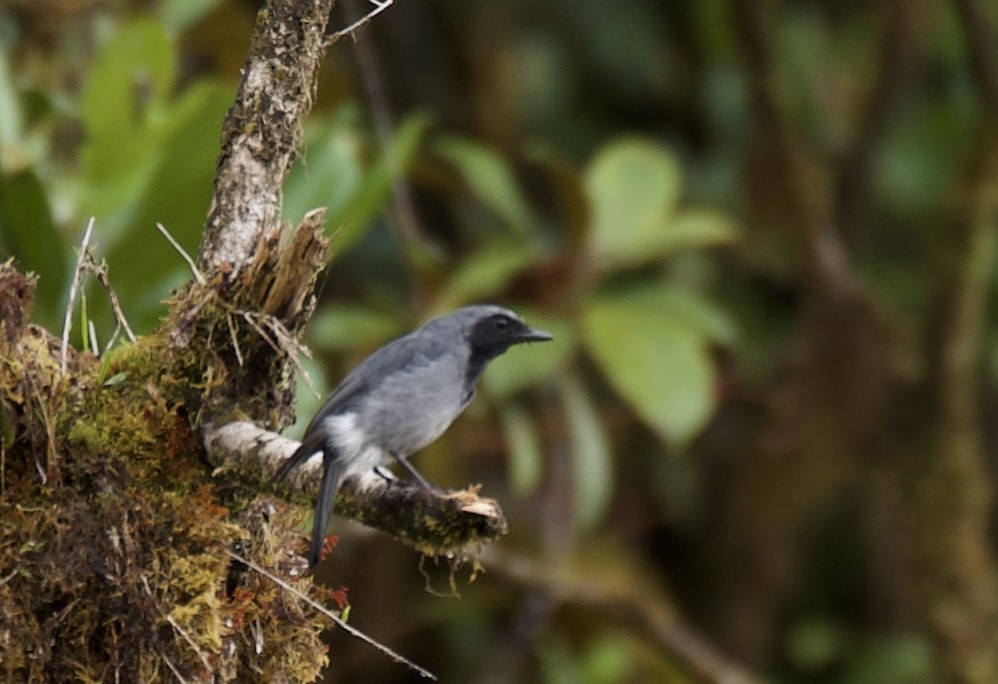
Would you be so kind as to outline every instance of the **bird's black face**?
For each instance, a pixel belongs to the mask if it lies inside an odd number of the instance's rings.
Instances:
[[[481,319],[474,324],[468,336],[468,340],[472,353],[472,357],[486,362],[502,354],[510,347],[516,344],[534,341],[546,341],[552,339],[551,335],[543,331],[531,328],[518,319],[504,313],[496,313]]]

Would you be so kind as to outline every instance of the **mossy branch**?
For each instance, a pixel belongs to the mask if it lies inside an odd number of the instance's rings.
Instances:
[[[234,275],[249,262],[267,230],[279,224],[283,184],[298,151],[307,117],[312,108],[319,67],[326,48],[325,30],[334,0],[271,0],[260,10],[236,99],[223,125],[220,156],[214,181],[215,190],[200,250],[201,267],[206,272],[222,270]]]
[[[501,537],[508,530],[503,513],[496,500],[478,497],[478,488],[430,492],[417,485],[395,480],[388,480],[373,473],[365,478],[348,478],[340,489],[334,511],[338,514],[384,532],[424,554],[436,556],[464,556]],[[218,472],[235,473],[248,480],[269,479],[283,461],[295,451],[299,443],[246,422],[235,422],[206,432],[205,443]],[[288,478],[287,487],[309,501],[318,488],[321,472],[320,459],[311,459]]]

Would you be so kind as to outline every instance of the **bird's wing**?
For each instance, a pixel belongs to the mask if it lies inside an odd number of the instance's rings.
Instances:
[[[428,363],[440,357],[446,350],[445,341],[420,329],[387,344],[370,355],[344,378],[313,418],[306,429],[305,434],[310,435],[327,417],[348,411],[353,403],[371,389],[382,383],[386,379],[412,365],[422,362]]]

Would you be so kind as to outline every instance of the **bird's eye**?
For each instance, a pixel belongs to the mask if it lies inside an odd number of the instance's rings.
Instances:
[[[494,322],[495,329],[500,332],[504,332],[508,330],[509,326],[509,321],[504,318],[497,318]]]

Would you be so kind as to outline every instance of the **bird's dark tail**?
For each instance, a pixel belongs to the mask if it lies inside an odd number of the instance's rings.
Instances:
[[[314,454],[324,449],[323,436],[318,432],[306,436],[297,450],[286,460],[281,465],[276,472],[275,479],[283,479],[295,468],[307,461]]]
[[[301,465],[317,452],[323,451],[323,472],[318,496],[313,516],[313,532],[309,558],[309,567],[313,567],[320,562],[326,528],[335,502],[338,487],[345,471],[345,466],[339,458],[338,452],[327,444],[323,436],[319,432],[306,436],[301,445],[280,467],[274,477],[280,479],[285,477],[295,468]]]
[[[337,491],[345,470],[345,466],[336,452],[326,448],[323,457],[323,471],[319,493],[313,517],[312,539],[309,557],[310,568],[315,566],[320,562],[327,525],[335,503]]]

